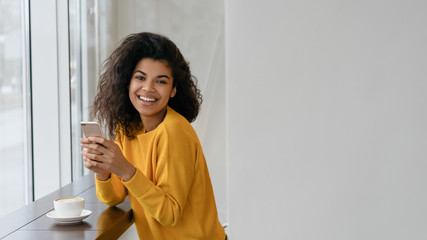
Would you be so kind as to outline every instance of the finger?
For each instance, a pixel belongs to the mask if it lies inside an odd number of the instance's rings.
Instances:
[[[103,163],[104,161],[103,155],[101,155],[90,153],[85,152],[87,151],[82,151],[81,154],[89,160],[92,161]]]
[[[91,171],[95,172],[94,173],[102,174],[106,171],[105,170],[95,167],[92,166],[90,162],[86,162],[85,161],[84,166]]]
[[[101,154],[105,154],[106,151],[108,151],[106,147],[97,143],[92,143],[94,142],[86,144],[81,144],[81,147],[86,149],[90,149],[98,152]]]
[[[100,171],[103,172],[106,170],[108,170],[108,166],[101,162],[88,159],[85,162],[85,166],[91,167],[90,168],[90,169],[98,172]]]
[[[104,137],[98,137],[92,136],[88,138],[88,140],[94,143],[98,143],[102,144],[103,141],[107,139],[103,138]]]
[[[112,148],[115,143],[112,141],[105,139],[107,138],[99,137],[89,137],[89,141],[91,141],[102,145],[107,148]]]
[[[108,140],[104,139],[102,142],[103,145],[107,151],[102,151],[104,155],[108,156],[112,158],[116,158],[116,155],[119,154],[119,155],[121,154],[121,150],[119,146],[113,141],[112,140]]]
[[[85,157],[83,157],[84,163],[85,164],[89,167],[93,167],[92,162],[96,162],[94,161],[93,161]]]
[[[101,146],[98,144],[81,144],[81,146],[86,152],[95,154],[102,155],[105,153],[106,149],[105,147]]]
[[[87,168],[91,170],[95,169],[94,168],[92,165],[90,160],[86,159],[84,159],[84,161],[83,165]]]
[[[88,139],[89,138],[84,137],[80,139],[80,142],[83,144],[88,144],[92,142]]]
[[[97,150],[95,150],[90,148],[86,148],[85,152],[86,151],[88,153],[100,155],[103,155],[103,153]]]

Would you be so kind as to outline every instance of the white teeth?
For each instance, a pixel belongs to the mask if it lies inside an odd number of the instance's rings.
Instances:
[[[139,98],[142,100],[152,102],[156,101],[156,99],[152,98],[151,98],[140,96]]]

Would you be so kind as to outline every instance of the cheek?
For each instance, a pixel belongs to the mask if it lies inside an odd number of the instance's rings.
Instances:
[[[131,103],[134,104],[135,100],[136,102],[135,95],[134,86],[132,86],[132,83],[128,88],[128,96]]]
[[[135,93],[136,89],[136,85],[131,82],[128,87],[129,96],[130,96]]]

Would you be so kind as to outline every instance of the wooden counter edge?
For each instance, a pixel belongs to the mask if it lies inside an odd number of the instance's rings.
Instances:
[[[96,240],[104,240],[117,239],[134,223],[132,210],[129,210],[122,216],[119,219],[114,225],[107,230],[102,232],[101,234],[96,237]]]

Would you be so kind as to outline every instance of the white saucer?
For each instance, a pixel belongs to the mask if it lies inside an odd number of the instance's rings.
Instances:
[[[92,211],[84,209],[83,209],[81,214],[80,216],[72,217],[61,217],[56,214],[55,210],[53,210],[46,214],[46,216],[54,220],[59,223],[66,223],[64,224],[73,223],[78,223],[82,221],[84,219],[88,217],[92,214]]]

